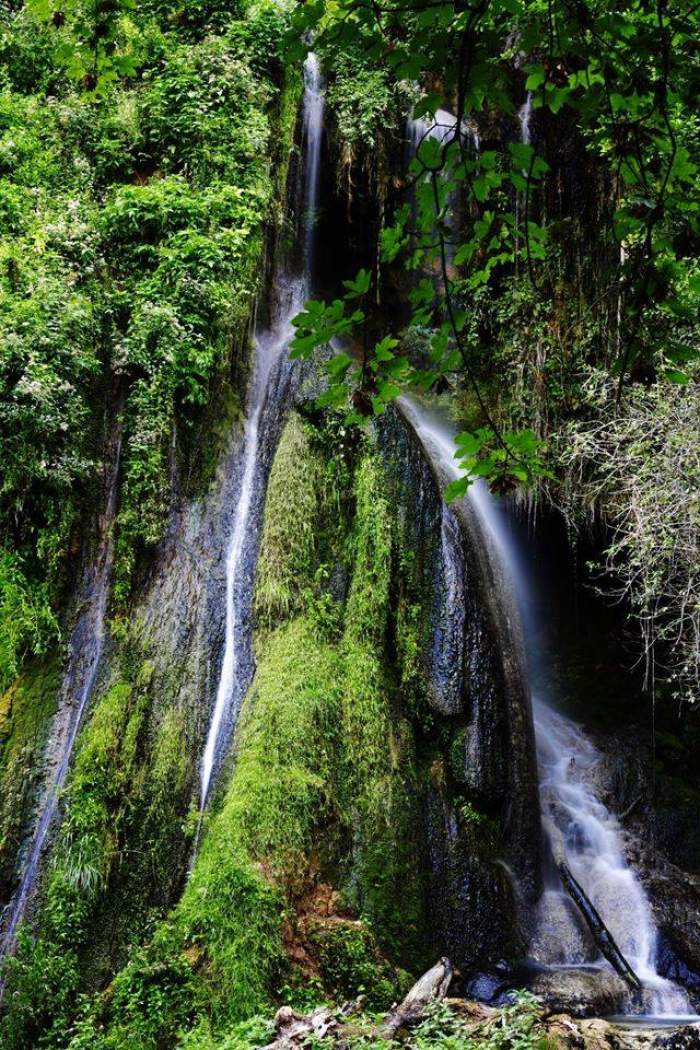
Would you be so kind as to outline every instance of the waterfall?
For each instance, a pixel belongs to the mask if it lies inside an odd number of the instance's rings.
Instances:
[[[108,449],[104,512],[99,522],[97,556],[86,571],[82,587],[81,611],[70,638],[68,661],[59,696],[58,710],[47,746],[50,768],[35,830],[20,883],[6,911],[0,951],[0,956],[9,955],[15,947],[16,935],[35,887],[43,850],[57,811],[60,795],[69,770],[73,750],[96,680],[105,641],[105,621],[113,556],[113,527],[117,509],[122,438],[122,424],[119,416],[115,423]]]
[[[415,155],[422,141],[426,138],[432,138],[442,144],[453,137],[457,123],[457,117],[445,109],[437,109],[432,120],[409,117],[406,123],[406,137],[408,142],[410,157]],[[479,154],[480,146],[480,138],[475,125],[465,118],[462,122],[461,133],[463,138],[471,142],[475,153]]]
[[[306,285],[310,283],[311,277],[320,174],[321,152],[325,100],[320,68],[317,56],[313,52],[308,55],[304,64],[304,94],[302,118],[302,155],[305,163],[304,182],[304,264]]]
[[[600,754],[578,725],[563,716],[538,697],[533,697],[535,719],[543,822],[554,858],[564,860],[603,918],[621,950],[647,989],[643,997],[646,1005],[654,1013],[689,1013],[689,1007],[686,995],[659,976],[655,969],[656,937],[650,906],[640,882],[625,860],[620,824],[595,795],[595,771],[601,760]],[[548,874],[540,907],[533,954],[542,962],[554,965],[596,963],[596,952],[577,923],[569,901],[552,866]]]
[[[620,949],[644,985],[640,996],[626,1005],[629,1014],[695,1018],[685,991],[659,975],[656,968],[657,935],[650,904],[641,882],[626,860],[621,825],[596,794],[595,774],[602,757],[581,727],[554,708],[555,697],[532,695],[539,776],[542,822],[550,853],[531,949],[533,958],[543,966],[569,968],[580,966],[602,969],[609,965],[602,960],[582,919],[562,885],[554,861],[564,861],[598,911]],[[503,508],[479,479],[470,486],[467,497],[484,528],[490,558],[499,560],[505,584],[510,587],[522,622],[530,666],[542,666],[545,660],[537,645],[533,595],[534,588]],[[454,429],[438,414],[424,404],[401,397],[399,406],[412,424],[427,453],[451,479],[460,475],[455,459]]]
[[[448,144],[457,137],[457,117],[445,109],[436,109],[433,119],[408,117],[405,131],[408,159],[415,157],[422,142],[427,139],[434,139],[441,146]],[[459,195],[453,192],[447,197],[444,218],[448,233],[445,247],[447,260],[450,264],[456,252],[454,235],[459,223]],[[480,139],[476,126],[467,119],[463,119],[460,127],[459,136],[462,147],[466,142],[471,145],[474,154],[478,156],[480,149]],[[415,221],[415,196],[411,194],[411,204]]]
[[[200,786],[200,808],[204,811],[213,780],[231,741],[240,707],[253,675],[251,614],[256,556],[270,457],[260,454],[273,438],[272,432],[278,425],[288,391],[290,365],[286,351],[293,334],[292,319],[300,310],[308,293],[313,265],[314,229],[318,200],[324,105],[324,98],[319,62],[312,52],[304,63],[304,91],[302,117],[302,146],[304,161],[304,213],[303,228],[304,272],[300,277],[287,274],[277,275],[276,288],[280,302],[277,319],[268,330],[256,333],[254,367],[247,400],[247,416],[242,437],[239,465],[240,479],[237,502],[230,530],[229,546],[226,559],[225,640],[217,691],[201,765]]]
[[[518,116],[521,132],[521,141],[528,146],[531,142],[531,132],[532,102],[532,92],[528,91],[525,101],[518,111]]]

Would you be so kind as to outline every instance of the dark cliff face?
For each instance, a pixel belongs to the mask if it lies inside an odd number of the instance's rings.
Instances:
[[[421,741],[425,765],[423,812],[431,881],[430,904],[439,947],[463,967],[518,954],[524,949],[522,921],[537,899],[540,883],[540,824],[534,739],[517,622],[508,607],[507,593],[488,554],[480,528],[467,502],[448,510],[442,501],[439,476],[409,425],[395,410],[382,425],[382,452],[391,481],[396,512],[405,546],[414,554],[407,585],[421,592],[422,676],[424,687],[417,701],[418,719],[431,724]]]

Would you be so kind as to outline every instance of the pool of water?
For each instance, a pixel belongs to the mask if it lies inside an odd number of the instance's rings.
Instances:
[[[621,1028],[638,1030],[659,1029],[670,1029],[692,1025],[696,1026],[700,1025],[700,1018],[696,1015],[679,1015],[675,1016],[644,1014],[640,1015],[611,1015],[605,1019]]]

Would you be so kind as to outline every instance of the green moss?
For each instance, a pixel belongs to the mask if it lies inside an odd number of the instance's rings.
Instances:
[[[41,773],[41,758],[53,716],[56,709],[61,680],[60,660],[56,658],[48,661],[34,662],[0,697],[0,883],[7,887],[3,895],[7,899],[13,867],[23,831],[31,810],[33,795],[39,784]]]
[[[177,710],[167,711],[153,733],[149,728],[154,666],[127,647],[121,667],[128,679],[114,683],[96,703],[76,742],[73,764],[62,799],[63,819],[42,890],[36,938],[22,937],[18,954],[7,966],[7,984],[13,1005],[0,1027],[4,1047],[31,1046],[37,1032],[52,1045],[63,1045],[75,1018],[80,989],[98,982],[110,959],[100,957],[101,947],[125,941],[134,930],[141,936],[152,908],[160,918],[171,899],[167,891],[178,877],[179,861],[171,846],[187,841],[180,816],[191,770],[182,723]]]
[[[118,819],[124,796],[128,790],[144,715],[144,700],[135,697],[131,683],[118,683],[111,688],[97,706],[80,739],[74,767],[66,794],[66,814],[61,830],[55,871],[51,881],[50,897],[56,905],[61,892],[61,885],[94,893],[106,885],[110,867],[116,853],[119,832]]]
[[[257,566],[254,608],[257,621],[267,627],[286,618],[301,607],[304,591],[312,585],[315,567],[317,524],[321,494],[321,463],[312,445],[307,428],[296,413],[292,413],[286,425],[273,463],[268,486],[260,552]]]
[[[346,891],[355,908],[371,922],[382,946],[400,959],[416,961],[423,936],[420,917],[423,888],[413,829],[417,820],[416,770],[412,734],[398,704],[396,677],[386,651],[392,568],[392,522],[383,475],[375,456],[365,456],[358,466],[355,482],[355,522],[353,540],[355,559],[342,644],[344,660],[343,709],[346,774],[344,781],[346,814],[354,836],[352,870]]]
[[[371,931],[364,923],[345,920],[318,921],[311,928],[310,941],[318,953],[320,972],[325,988],[338,1000],[353,999],[363,994],[369,1009],[385,1010],[405,992],[410,978],[395,971],[380,954],[376,940]]]
[[[198,861],[176,916],[186,942],[196,944],[206,953],[206,981],[210,982],[217,1016],[235,1021],[254,1013],[267,1002],[282,963],[281,929],[285,899],[303,884],[308,856],[318,824],[333,819],[333,757],[337,720],[337,662],[334,652],[318,643],[302,619],[279,630],[271,638],[241,716],[235,770],[223,804],[206,831]]]
[[[317,826],[333,819],[334,735],[337,730],[337,657],[330,648],[319,645],[305,620],[295,620],[270,636],[254,685],[241,713],[236,762],[232,779],[219,808],[204,827],[197,861],[181,900],[166,923],[161,924],[148,950],[136,953],[107,994],[97,1000],[81,1025],[87,1042],[106,1031],[104,1047],[138,1046],[144,1050],[155,1050],[187,1023],[212,1024],[217,1031],[267,1008],[284,971],[283,928],[289,902],[303,885]]]
[[[385,641],[389,610],[388,604],[391,576],[391,520],[384,477],[375,457],[367,456],[358,465],[355,482],[356,523],[354,533],[354,563],[352,584],[349,596],[346,620],[346,634],[349,640],[371,643],[381,648]]]
[[[295,976],[286,952],[293,941],[310,937],[326,992],[349,995],[366,988],[378,1009],[398,994],[396,964],[417,969],[427,961],[423,878],[417,836],[421,776],[412,727],[402,698],[402,655],[398,657],[390,606],[401,564],[396,551],[396,524],[379,458],[366,441],[340,452],[327,431],[293,414],[286,428],[271,475],[256,594],[264,629],[256,637],[258,671],[240,714],[229,780],[204,820],[196,863],[179,902],[164,919],[169,889],[159,897],[153,887],[166,886],[180,868],[172,853],[187,842],[182,807],[191,789],[193,772],[184,713],[167,707],[155,722],[150,705],[167,689],[143,651],[128,641],[136,629],[126,629],[121,642],[123,680],[102,699],[81,738],[67,797],[69,838],[60,837],[53,887],[65,905],[77,901],[76,920],[65,956],[70,968],[42,1022],[56,1032],[56,1017],[76,1036],[71,1050],[120,1050],[133,1045],[152,1050],[184,1040],[182,1046],[210,1045],[246,1018],[269,1012],[278,993]],[[148,941],[148,948],[136,950],[104,992],[90,999],[81,1020],[65,989],[83,987],[90,957],[84,934],[104,924],[119,943]],[[314,924],[296,916],[300,902],[312,899],[318,878],[333,886],[355,917]],[[34,961],[51,968],[51,939],[45,935],[34,948]],[[119,908],[143,916],[128,928],[117,915]],[[327,580],[344,576],[348,583],[331,593]],[[37,989],[36,965],[21,987]]]
[[[7,966],[7,985],[13,1006],[0,1028],[7,1047],[33,1045],[24,1041],[29,1034],[46,1026],[50,1032],[62,1031],[75,1006],[74,998],[79,986],[79,951],[93,907],[118,856],[119,833],[144,713],[143,701],[127,682],[114,685],[97,705],[77,741],[75,762],[65,793],[65,813],[45,893],[45,901],[41,917],[41,934],[34,942],[24,937],[17,955]]]

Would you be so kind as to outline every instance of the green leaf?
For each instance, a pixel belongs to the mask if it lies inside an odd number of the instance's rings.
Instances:
[[[371,275],[369,271],[362,269],[358,273],[354,280],[349,280],[343,281],[343,285],[346,290],[345,299],[350,300],[366,295],[369,291],[371,280]]]
[[[433,92],[422,97],[414,107],[413,112],[413,116],[416,120],[428,114],[434,116],[435,112],[441,107],[442,95]]]
[[[344,376],[348,369],[353,363],[353,359],[343,352],[335,356],[326,362],[325,367],[328,373],[336,380]]]
[[[392,337],[386,335],[375,347],[375,355],[379,361],[388,361],[394,358],[393,349],[399,345],[399,341]]]
[[[525,143],[509,143],[508,148],[516,167],[526,171],[529,169],[531,161],[535,152],[534,148],[531,144]]]
[[[486,175],[482,175],[474,179],[472,183],[472,189],[476,198],[479,202],[484,202],[488,196],[489,188]]]
[[[455,458],[463,459],[468,456],[473,456],[482,448],[485,439],[483,431],[474,433],[466,431],[458,434],[455,439],[457,447],[457,452]]]
[[[444,497],[447,502],[451,502],[457,499],[463,498],[466,494],[471,483],[471,477],[465,476],[449,483],[444,490]]]
[[[535,66],[528,66],[529,75],[528,75],[525,86],[526,90],[530,92],[534,92],[546,81],[546,71],[542,65],[537,65]]]

